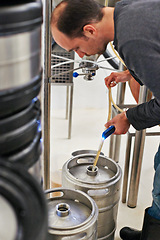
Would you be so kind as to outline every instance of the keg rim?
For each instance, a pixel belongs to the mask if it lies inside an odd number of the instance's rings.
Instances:
[[[73,234],[77,232],[75,231],[78,229],[84,228],[84,226],[86,230],[91,221],[96,222],[98,218],[98,208],[95,202],[89,195],[82,191],[81,190],[65,188],[61,187],[59,188],[53,188],[45,190],[45,192],[43,193],[47,194],[57,192],[61,192],[66,193],[66,191],[70,192],[70,196],[72,197],[71,193],[75,193],[79,196],[82,196],[90,203],[91,207],[91,212],[89,217],[83,222],[79,224],[74,226],[68,227],[65,229],[63,229],[59,227],[55,226],[56,227],[50,227],[49,225],[49,231],[51,234],[53,233],[61,230],[63,232],[59,232],[60,235],[69,234],[70,234],[71,229]],[[56,200],[60,199],[62,197],[63,200],[63,196],[58,197],[56,196],[57,197],[52,197],[47,200],[49,201],[54,199]],[[85,206],[90,207],[86,204],[86,200],[85,202]],[[84,204],[83,202],[80,203]],[[76,199],[71,199],[74,200]]]
[[[12,88],[5,90],[0,90],[0,119],[10,116],[14,113],[20,111],[26,107],[36,98],[39,93],[41,88],[42,78],[42,69],[41,72],[28,83],[18,87]],[[22,100],[23,98],[23,102]]]
[[[15,213],[17,217],[18,225],[18,235],[16,239],[21,239],[24,234],[26,240],[28,235],[30,240],[42,240],[47,234],[48,220],[47,209],[47,205],[45,197],[43,191],[41,187],[35,178],[30,174],[28,172],[25,168],[21,166],[17,167],[12,163],[3,161],[2,162],[0,158],[0,170],[1,184],[0,184],[2,196],[9,201],[9,203],[13,206]]]
[[[78,179],[70,173],[70,169],[68,165],[69,165],[70,163],[73,168],[73,164],[71,164],[72,161],[76,161],[81,158],[87,160],[86,156],[87,157],[92,157],[93,159],[92,165],[96,156],[96,154],[82,154],[77,156],[71,158],[64,164],[62,169],[63,169],[69,178],[73,180],[72,181],[81,183],[88,186],[89,185],[91,189],[93,185],[93,188],[96,188],[98,185],[98,188],[102,188],[107,185],[107,187],[109,187],[115,179],[120,179],[122,174],[121,168],[120,167],[115,161],[108,157],[101,155],[98,157],[105,160],[109,160],[116,168],[116,171],[114,176],[109,179],[105,180],[106,181],[94,182],[87,182],[84,180]],[[87,162],[86,161],[85,165],[91,165],[91,161]],[[85,164],[83,163],[82,163],[83,165]],[[97,166],[99,165],[98,163]],[[78,166],[78,163],[77,164]],[[100,186],[101,184],[101,187]]]
[[[73,157],[77,157],[78,155],[85,154],[96,154],[97,152],[97,150],[85,149],[78,149],[80,150],[73,151],[72,154]],[[99,152],[101,153],[99,154],[104,156],[104,153],[103,152]]]
[[[5,6],[0,7],[0,36],[4,36],[14,34],[21,33],[32,30],[38,26],[39,27],[42,23],[43,20],[42,15],[42,5],[41,1],[36,1],[38,2],[31,2],[23,3],[15,5]]]

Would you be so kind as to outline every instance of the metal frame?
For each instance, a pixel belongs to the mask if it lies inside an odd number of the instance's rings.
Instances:
[[[51,53],[52,49],[51,42],[51,35],[50,22],[52,10],[52,1],[46,0],[44,0],[43,7],[43,14],[44,18],[43,29],[44,38],[42,42],[44,45],[42,49],[44,52],[44,56],[43,63],[44,61],[43,77],[43,81],[41,94],[42,100],[42,117],[43,115],[42,124],[43,146],[43,154],[42,152],[43,160],[43,185],[44,189],[50,189],[50,182],[51,184],[50,177],[50,116],[51,94],[51,83],[53,83],[53,80],[51,70]],[[66,82],[60,84],[64,85],[63,84],[67,86],[66,113],[66,118],[69,118],[69,123],[68,138],[72,137],[71,136],[72,110],[72,106],[73,98],[72,100],[73,92],[73,81],[71,81],[66,84]],[[69,115],[68,112],[68,107],[70,106]],[[69,99],[69,91],[70,93],[70,102]],[[71,80],[71,76],[70,74],[70,78]],[[70,92],[69,90],[70,87]]]
[[[140,131],[136,131],[132,134],[129,130],[128,133],[126,150],[125,161],[124,173],[123,182],[122,203],[126,203],[128,180],[129,173],[130,157],[131,149],[132,137],[135,137],[135,140],[133,150],[132,165],[130,177],[130,181],[128,197],[127,205],[132,208],[136,207],[137,203],[138,194],[140,177],[141,171],[142,161],[144,149],[145,137],[148,136],[155,136],[160,135],[160,132],[146,132],[146,129]],[[119,158],[120,145],[120,141],[119,139],[115,141],[113,138],[113,134],[110,140],[110,153],[109,157],[118,162]],[[138,104],[144,103],[144,102],[148,101],[148,89],[144,86],[140,88],[139,100]],[[121,109],[133,107],[137,106],[135,105],[129,105],[125,104],[121,103],[123,104],[117,104]],[[122,89],[118,89],[122,100],[124,100],[125,88],[126,87],[120,88]],[[112,105],[112,113],[113,117],[118,114],[118,111]],[[118,102],[122,102],[124,101],[120,101]]]
[[[110,138],[109,155],[110,158],[117,162],[119,161],[120,144],[121,142],[121,135],[111,135]],[[119,83],[117,87],[117,95],[116,104],[122,106],[120,105],[124,105],[124,101],[125,93],[126,83]],[[119,66],[119,70],[123,71],[124,69],[124,67],[122,63],[120,62]],[[112,108],[112,117],[113,117],[119,113],[115,111],[114,110],[113,112],[114,108]]]
[[[74,67],[74,63],[69,63],[53,68],[52,68],[51,73],[50,83],[53,85],[61,86],[65,86],[67,87],[66,92],[66,119],[68,119],[69,120],[68,125],[68,137],[70,140],[71,136],[71,131],[72,119],[72,115],[73,95],[73,80],[72,71],[71,71]],[[54,65],[60,63],[60,64],[66,62],[62,59],[58,58],[58,56],[63,57],[69,58],[70,59],[74,59],[74,55],[75,55],[73,51],[72,52],[68,52],[57,45],[56,44],[52,50],[52,54],[54,54],[54,56],[55,57],[51,57],[51,67],[55,67],[54,66]],[[57,59],[55,56],[55,55],[57,55]],[[55,78],[54,76],[55,74]]]
[[[43,76],[42,95],[43,99],[42,100],[42,112],[43,120],[42,118],[43,124],[42,122],[43,146],[43,166],[44,170],[43,179],[43,185],[44,189],[49,189],[50,187],[50,97],[51,87],[49,82],[51,75],[51,42],[50,25],[50,21],[52,9],[52,1],[46,0],[44,2],[43,8],[44,24],[43,22],[44,40],[44,49],[43,47],[44,53],[44,63]]]
[[[139,181],[141,168],[143,153],[144,143],[140,144],[138,142],[134,144],[134,149],[136,149],[136,145],[139,144],[140,150],[137,152],[134,152],[132,166],[132,171],[130,180],[130,184],[128,198],[128,202],[127,199],[127,194],[128,184],[129,178],[128,180],[129,175],[130,161],[131,148],[132,142],[132,138],[135,137],[136,137],[136,132],[129,132],[128,130],[127,137],[127,142],[125,160],[124,172],[123,181],[122,198],[122,202],[125,203],[126,203],[127,200],[127,205],[130,207],[135,207],[137,202],[138,190]],[[145,132],[145,136],[160,136],[160,132]],[[137,163],[138,155],[137,157],[138,152],[141,153],[140,155],[139,153],[139,160]],[[141,141],[141,138],[138,136],[139,141]],[[142,134],[142,140],[144,141],[143,136]]]

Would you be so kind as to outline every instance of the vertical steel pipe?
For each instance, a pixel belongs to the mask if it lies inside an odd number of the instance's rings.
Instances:
[[[68,119],[68,115],[69,103],[69,87],[67,84],[66,89],[66,119]]]
[[[44,189],[49,189],[50,187],[50,95],[51,87],[49,81],[49,80],[51,76],[51,42],[50,25],[50,21],[52,9],[52,1],[46,0],[44,2],[44,29],[43,27],[44,33],[44,38],[42,44],[44,44],[44,62],[43,83],[43,104],[42,102],[43,110],[43,144],[43,158],[44,178],[43,176],[44,182]]]
[[[128,184],[129,169],[130,161],[130,157],[131,147],[132,139],[133,135],[128,132],[127,135],[127,144],[126,148],[125,163],[124,170],[123,183],[122,198],[122,203],[126,203],[127,190]]]
[[[145,130],[137,131],[136,130],[135,136],[135,140],[133,156],[132,164],[132,168],[130,182],[129,193],[127,205],[132,208],[136,207],[137,202],[137,198],[138,194],[139,184],[141,169],[143,153],[145,140],[146,130],[144,129]],[[139,104],[142,103],[146,102],[147,98],[148,92],[147,88],[144,86],[142,87],[140,87]]]
[[[110,139],[109,153],[109,157],[117,162],[119,161],[120,146],[121,140],[121,135],[112,135]],[[124,83],[119,83],[117,89],[117,95],[116,104],[119,105],[124,103],[125,91],[126,84]],[[122,63],[120,62],[119,66],[119,70],[123,71],[124,69],[124,67]],[[113,110],[112,113],[113,115]]]
[[[68,135],[69,140],[71,137],[71,133],[72,119],[72,112],[73,98],[73,83],[70,87],[70,100],[69,115],[69,120]]]

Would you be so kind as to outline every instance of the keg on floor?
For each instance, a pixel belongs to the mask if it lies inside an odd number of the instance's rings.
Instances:
[[[93,199],[83,192],[78,190],[74,190],[62,188],[54,188],[56,189],[51,189],[44,191],[48,196],[48,218],[49,224],[48,240],[97,240],[97,227],[98,209]],[[50,193],[54,194],[57,193],[58,197],[52,197]]]
[[[95,200],[99,210],[98,223],[98,239],[113,240],[116,227],[118,206],[120,195],[120,189],[121,177],[122,173],[120,168],[118,164],[112,160],[104,156],[100,155],[97,166],[93,172],[92,170],[92,166],[96,156],[96,154],[81,154],[71,158],[63,165],[62,172],[62,186],[67,188],[80,190],[86,193]]]
[[[3,240],[46,240],[48,229],[48,217],[47,204],[45,196],[40,186],[34,178],[28,173],[26,169],[21,166],[20,165],[18,169],[13,163],[2,161],[0,159],[0,239]]]

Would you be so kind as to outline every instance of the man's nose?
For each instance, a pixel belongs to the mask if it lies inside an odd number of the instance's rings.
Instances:
[[[78,50],[76,51],[75,52],[80,56],[78,57],[83,58],[85,54],[85,53],[82,52]]]

